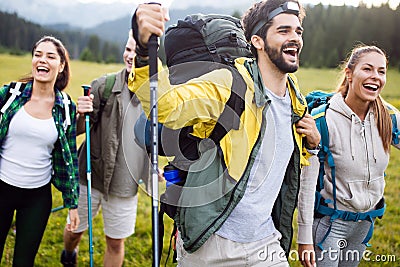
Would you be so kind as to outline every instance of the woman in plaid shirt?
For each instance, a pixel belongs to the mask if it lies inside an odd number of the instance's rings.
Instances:
[[[68,53],[63,44],[54,37],[45,36],[35,44],[32,50],[32,75],[21,80],[23,88],[1,117],[0,127],[0,261],[2,255],[6,238],[16,210],[16,224],[17,232],[14,250],[13,266],[33,266],[34,262],[51,210],[52,204],[51,183],[62,192],[65,207],[69,208],[70,224],[66,227],[70,230],[75,229],[79,223],[79,219],[77,211],[78,195],[78,183],[76,143],[76,108],[74,102],[64,100],[61,91],[67,87],[70,77],[69,58]],[[0,108],[5,105],[9,91],[10,86],[6,85],[0,89]],[[64,128],[64,121],[68,121],[68,113],[70,120],[70,126]]]

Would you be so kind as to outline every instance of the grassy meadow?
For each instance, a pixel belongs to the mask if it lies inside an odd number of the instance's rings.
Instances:
[[[400,151],[393,149],[391,161],[387,170],[386,189],[387,210],[382,220],[377,220],[370,250],[372,254],[369,261],[363,261],[360,266],[399,266],[400,258],[400,204],[400,195]],[[124,266],[151,266],[152,251],[151,234],[151,199],[144,191],[140,191],[138,209],[138,214],[135,234],[127,239],[125,245],[125,259]],[[63,230],[66,220],[67,210],[64,209],[51,214],[47,228],[36,259],[35,266],[60,266],[59,259],[60,253],[63,248]],[[120,70],[124,66],[120,64],[109,65],[75,61],[71,61],[72,79],[67,91],[75,101],[82,92],[81,85],[90,83],[94,79],[106,73]],[[338,71],[334,69],[300,69],[297,73],[301,87],[304,93],[317,89],[324,90],[331,90],[335,87],[338,77]],[[4,84],[17,79],[21,76],[31,71],[30,56],[12,56],[0,53],[0,85]],[[93,222],[94,265],[101,266],[105,247],[105,241],[101,216],[97,216]],[[400,91],[397,87],[400,82],[400,72],[389,69],[387,85],[383,92],[384,98],[400,109]],[[15,236],[14,228],[10,230],[3,254],[1,266],[7,267],[12,265],[13,248]],[[88,241],[88,235],[85,234],[79,248],[79,266],[89,266]],[[160,264],[164,266],[169,244],[169,234],[172,229],[172,221],[165,216],[166,225],[163,256]],[[53,208],[61,205],[61,194],[53,188]],[[382,259],[392,256],[396,257],[397,263],[378,261],[377,255]],[[301,266],[298,261],[292,260],[290,266]],[[170,256],[167,266],[173,266]],[[293,249],[297,247],[294,240]]]

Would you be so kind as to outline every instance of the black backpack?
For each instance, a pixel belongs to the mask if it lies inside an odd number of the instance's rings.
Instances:
[[[166,56],[166,62],[168,67],[187,62],[202,61],[208,61],[232,64],[234,60],[239,57],[252,57],[250,45],[246,40],[240,20],[229,15],[213,14],[206,15],[202,14],[187,15],[184,20],[178,20],[178,23],[169,27],[166,31],[164,44]]]

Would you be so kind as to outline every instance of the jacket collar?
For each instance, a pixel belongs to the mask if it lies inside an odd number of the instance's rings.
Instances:
[[[55,106],[59,106],[60,108],[64,108],[63,97],[61,93],[61,91],[60,91],[56,88],[54,88],[55,92]]]
[[[271,100],[268,97],[265,92],[266,88],[264,86],[258,66],[256,60],[250,59],[243,62],[246,68],[253,79],[254,82],[255,100],[257,107],[261,107]],[[292,106],[294,113],[301,117],[306,113],[306,107],[307,107],[305,99],[298,89],[296,77],[292,74],[288,74],[287,83],[288,90],[292,101]]]
[[[30,99],[32,94],[32,82],[28,82],[25,87],[21,95],[22,98],[25,98]]]

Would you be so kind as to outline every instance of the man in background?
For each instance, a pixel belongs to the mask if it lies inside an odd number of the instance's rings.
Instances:
[[[134,234],[138,199],[137,193],[139,180],[147,181],[149,173],[149,163],[146,151],[137,145],[132,136],[132,126],[136,121],[142,111],[141,103],[134,94],[128,90],[127,83],[128,75],[132,70],[136,44],[130,31],[123,55],[125,68],[115,74],[115,82],[112,88],[106,89],[108,81],[105,75],[91,82],[91,96],[79,96],[77,103],[78,107],[77,134],[85,133],[85,112],[90,115],[91,133],[92,201],[92,214],[97,215],[101,206],[102,210],[106,243],[106,250],[104,254],[104,266],[122,266],[124,259],[124,239]],[[84,232],[88,226],[86,163],[86,143],[81,146],[79,157],[80,193],[78,210],[81,222],[77,230],[72,232],[64,231],[64,249],[61,256],[61,263],[65,266],[77,266],[77,248]],[[106,90],[111,90],[108,100],[102,102]]]

